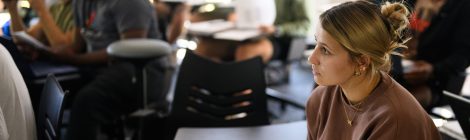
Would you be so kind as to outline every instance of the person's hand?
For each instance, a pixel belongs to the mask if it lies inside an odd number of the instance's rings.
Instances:
[[[420,61],[415,61],[413,65],[411,67],[409,71],[405,71],[404,74],[404,78],[409,84],[416,85],[425,83],[429,78],[430,80],[433,70],[433,65],[425,61],[419,60]]]
[[[31,8],[37,11],[44,10],[46,9],[46,5],[44,0],[28,0],[30,4]]]
[[[36,60],[39,56],[39,50],[35,49],[35,48],[30,46],[26,43],[19,40],[13,40],[14,44],[15,43],[18,50],[23,56],[26,60],[31,61],[32,61]]]
[[[32,61],[36,60],[39,56],[39,51],[31,47],[25,45],[21,45],[17,44],[18,51],[23,55],[23,59],[24,58],[28,61]]]
[[[276,29],[276,27],[272,25],[260,25],[259,28],[262,33],[270,35],[275,33]]]

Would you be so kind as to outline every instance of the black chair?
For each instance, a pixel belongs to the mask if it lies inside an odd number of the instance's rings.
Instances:
[[[172,104],[172,111],[169,117],[171,130],[170,134],[174,134],[178,127],[210,127],[233,126],[252,126],[269,124],[267,109],[267,103],[266,86],[263,73],[263,65],[261,57],[258,57],[240,62],[222,63],[217,63],[205,58],[198,56],[188,49],[186,55],[180,67],[174,94],[174,101]],[[174,135],[169,137],[172,139]]]
[[[39,140],[57,140],[61,139],[61,132],[60,130],[62,126],[62,118],[64,107],[63,108],[64,103],[64,99],[66,95],[56,79],[53,75],[49,75],[43,89],[43,93],[42,93],[39,107],[39,111],[37,119],[37,123],[38,131],[37,130]]]
[[[286,60],[275,60],[272,62],[270,62],[266,68],[267,70],[266,74],[268,78],[267,77],[267,82],[271,84],[271,85],[267,87],[275,86],[281,84],[288,84],[290,75],[290,66],[294,63],[299,63],[303,58],[304,52],[308,45],[305,37],[295,37],[290,40],[290,44],[288,52],[281,52],[286,54]],[[298,109],[305,110],[305,102],[297,99],[292,95],[281,93],[271,88],[268,88],[266,93],[268,94],[268,98],[275,100],[281,104],[281,110],[285,112],[286,105],[290,105]],[[270,75],[269,71],[273,70],[277,70],[279,75]],[[284,73],[279,71],[284,71]]]
[[[303,55],[308,45],[305,37],[295,37],[291,38],[283,38],[279,40],[278,41],[278,45],[289,45],[287,46],[278,46],[282,48],[288,48],[286,49],[281,49],[278,58],[276,58],[267,64],[267,68],[266,66],[267,71],[266,76],[267,74],[267,82],[268,86],[271,86],[283,84],[287,84],[289,83],[290,75],[290,68],[292,64],[300,62],[304,58]]]
[[[148,96],[147,74],[145,66],[151,61],[163,57],[168,56],[171,52],[171,48],[169,44],[160,40],[152,39],[127,39],[125,40],[121,40],[113,43],[109,45],[107,49],[107,53],[115,59],[118,59],[118,61],[126,61],[132,63],[136,68],[133,80],[133,83],[137,83],[142,87],[138,93],[141,93],[143,98],[142,107],[146,109],[148,108]]]
[[[444,96],[447,100],[451,107],[455,115],[455,116],[459,123],[463,131],[466,138],[469,139],[470,139],[470,99],[467,99],[463,97],[447,91],[443,91]]]

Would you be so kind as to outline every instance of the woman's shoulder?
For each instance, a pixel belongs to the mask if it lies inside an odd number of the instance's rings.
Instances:
[[[376,97],[373,102],[370,109],[380,113],[373,115],[377,117],[378,121],[384,123],[388,121],[391,124],[395,124],[397,129],[404,130],[413,130],[403,127],[416,128],[424,128],[421,126],[425,125],[429,127],[430,118],[426,112],[411,94],[403,87],[391,78],[386,76],[382,82],[382,90],[376,95],[382,95]]]
[[[410,107],[417,108],[421,108],[420,104],[417,101],[413,95],[405,88],[389,76],[387,76],[383,82],[385,88],[382,89],[383,94],[382,98],[386,98],[383,100],[387,100],[393,106],[399,106],[399,108],[407,106]]]
[[[375,91],[374,91],[372,96],[375,96],[373,100],[378,104],[382,104],[391,107],[388,109],[392,109],[396,111],[401,110],[403,110],[402,107],[409,106],[415,108],[416,108],[420,107],[419,103],[416,100],[411,93],[402,86],[387,74],[383,74],[381,82]]]

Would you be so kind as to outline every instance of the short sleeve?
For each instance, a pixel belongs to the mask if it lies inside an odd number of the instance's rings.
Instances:
[[[149,2],[145,0],[118,0],[112,7],[112,12],[116,21],[117,28],[120,33],[125,32],[129,30],[149,30],[151,25],[152,24],[156,24],[151,21],[157,18],[153,15],[155,14],[154,10]]]

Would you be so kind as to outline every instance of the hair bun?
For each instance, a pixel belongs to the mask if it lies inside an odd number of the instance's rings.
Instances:
[[[401,32],[403,30],[409,25],[408,16],[410,13],[406,7],[406,6],[401,3],[396,2],[394,3],[387,2],[381,6],[381,11],[382,15],[386,18],[391,26],[393,31],[397,32]]]
[[[411,35],[407,34],[406,30],[409,24],[408,17],[410,13],[407,8],[406,6],[401,3],[397,2],[392,3],[388,2],[385,2],[381,7],[381,12],[387,21],[390,27],[391,27],[389,32],[390,32],[392,37],[391,46],[387,52],[389,54],[402,55],[394,50],[400,48],[408,48],[404,45],[407,41],[411,39]]]

